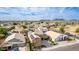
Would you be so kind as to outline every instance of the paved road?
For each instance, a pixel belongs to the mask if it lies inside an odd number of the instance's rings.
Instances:
[[[55,49],[49,51],[79,51],[79,43],[76,44],[71,46],[62,47]]]
[[[64,46],[56,48],[52,49],[54,48],[52,48],[45,51],[79,51],[79,43],[77,43],[73,45],[66,46],[62,47]]]

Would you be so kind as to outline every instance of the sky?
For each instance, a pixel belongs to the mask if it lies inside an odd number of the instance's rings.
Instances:
[[[0,7],[0,20],[4,20],[2,21],[9,20],[33,20],[46,19],[68,19],[66,20],[71,19],[79,19],[79,7]]]

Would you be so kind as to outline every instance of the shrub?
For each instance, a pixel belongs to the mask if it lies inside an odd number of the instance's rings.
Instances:
[[[17,25],[17,23],[15,22],[13,22],[13,25]]]
[[[11,29],[15,29],[14,25],[13,27],[9,28],[8,27],[8,31],[13,30]]]
[[[76,39],[73,38],[68,38],[67,41],[72,41]]]
[[[64,33],[65,31],[63,27],[61,27],[60,30],[60,32]]]
[[[57,43],[53,41],[50,42],[54,45],[57,45]]]
[[[24,25],[23,25],[22,26],[24,29],[28,27]]]
[[[78,33],[79,33],[79,28],[77,28],[75,32]]]
[[[5,35],[4,34],[0,34],[0,39],[1,39],[5,38]]]
[[[56,42],[51,40],[50,38],[49,40],[51,43],[51,45],[57,45],[57,43]]]
[[[0,47],[0,51],[3,51],[5,49],[1,48]]]

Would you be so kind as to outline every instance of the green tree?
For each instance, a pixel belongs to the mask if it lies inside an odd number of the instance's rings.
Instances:
[[[0,38],[5,38],[6,37],[8,33],[7,34],[7,29],[2,27],[0,27]]]
[[[2,34],[6,35],[7,33],[7,29],[2,27],[0,27],[0,34]]]

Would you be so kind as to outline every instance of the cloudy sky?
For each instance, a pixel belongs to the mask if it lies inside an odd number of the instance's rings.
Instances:
[[[45,19],[53,19],[58,18],[56,19],[60,18],[61,20],[61,18],[66,19],[79,19],[79,7],[0,7],[0,20],[25,20],[29,19],[27,20],[34,19],[32,20]]]

